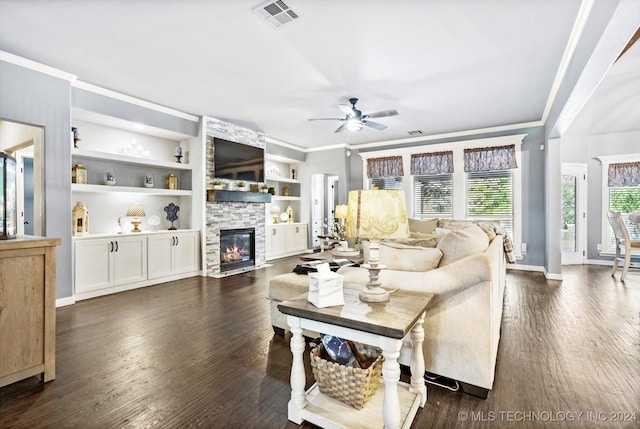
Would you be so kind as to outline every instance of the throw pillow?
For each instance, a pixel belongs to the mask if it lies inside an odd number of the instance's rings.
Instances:
[[[436,248],[429,248],[389,242],[379,242],[379,253],[380,263],[384,265],[391,270],[418,272],[428,271],[437,268],[442,256],[442,252]]]
[[[439,219],[437,226],[442,229],[455,230],[474,224],[473,221],[464,220],[446,219]]]
[[[439,265],[440,267],[448,265],[467,256],[485,251],[489,245],[489,240],[484,231],[475,224],[470,225],[451,232],[445,235],[436,248],[442,251],[443,256]]]
[[[415,233],[411,233],[410,238],[406,240],[401,241],[402,243],[414,246],[431,247],[436,247],[439,242],[444,236],[444,234],[435,234]]]
[[[410,217],[409,222],[409,229],[411,233],[425,233],[432,234],[438,224],[438,220],[437,218],[425,220],[411,219]]]

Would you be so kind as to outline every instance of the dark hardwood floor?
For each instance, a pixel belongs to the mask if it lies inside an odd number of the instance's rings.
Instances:
[[[197,277],[80,302],[57,310],[57,379],[44,385],[34,377],[0,389],[0,428],[294,428],[299,426],[287,421],[291,356],[287,340],[273,335],[269,320],[269,304],[266,298],[268,280],[275,275],[292,270],[298,258],[286,258],[265,269],[221,279]],[[594,266],[565,267],[563,282],[546,281],[541,273],[508,271],[502,328],[494,387],[486,400],[429,385],[427,405],[417,415],[412,428],[589,428],[593,427],[640,428],[640,271],[631,271],[625,285],[610,276],[610,267]]]

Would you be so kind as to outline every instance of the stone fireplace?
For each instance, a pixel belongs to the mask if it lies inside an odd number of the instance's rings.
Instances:
[[[264,265],[266,260],[265,233],[265,204],[260,202],[228,201],[209,201],[206,205],[206,275],[214,277],[219,277],[255,269]],[[225,254],[232,239],[226,236],[229,231],[239,232],[237,239],[244,240],[249,239],[247,230],[253,230],[253,259],[250,255],[234,253]],[[243,259],[242,263],[222,263],[223,259],[233,259],[235,258]],[[233,194],[252,194],[243,192]]]
[[[255,266],[255,228],[243,228],[239,229],[220,229],[220,268],[221,272],[225,272],[241,268]]]

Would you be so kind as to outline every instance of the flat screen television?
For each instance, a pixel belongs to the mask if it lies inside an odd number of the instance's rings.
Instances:
[[[213,143],[214,173],[215,177],[227,179],[257,182],[264,181],[264,149],[215,137]]]

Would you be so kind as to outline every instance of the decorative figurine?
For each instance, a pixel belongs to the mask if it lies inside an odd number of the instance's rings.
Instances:
[[[71,130],[73,135],[74,147],[74,148],[78,148],[78,142],[81,141],[77,127],[72,127]]]
[[[166,219],[172,223],[171,227],[167,229],[169,230],[175,230],[177,229],[173,224],[178,218],[177,214],[180,209],[181,208],[173,203],[169,203],[168,205],[164,207],[164,210],[166,214],[167,214]]]

